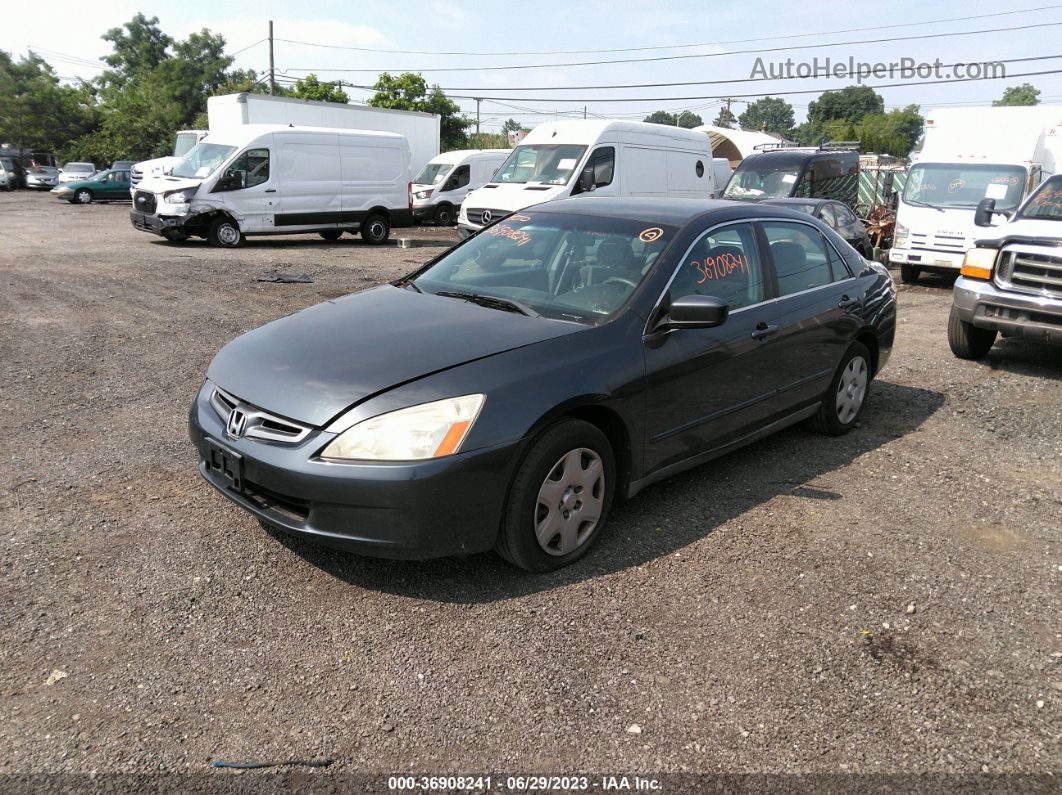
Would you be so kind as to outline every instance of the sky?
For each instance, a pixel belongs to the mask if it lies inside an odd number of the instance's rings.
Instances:
[[[223,1],[146,2],[41,0],[32,4],[7,4],[0,32],[0,49],[18,56],[32,49],[51,63],[64,80],[90,79],[102,71],[98,61],[110,48],[99,36],[138,13],[158,17],[161,28],[177,40],[204,27],[224,35],[237,67],[266,71],[268,19],[274,22],[274,57],[280,80],[316,73],[320,79],[372,85],[379,71],[418,71],[445,90],[474,119],[479,95],[481,129],[494,132],[511,116],[526,126],[564,116],[639,119],[653,110],[692,110],[711,123],[728,95],[738,116],[755,95],[774,94],[793,104],[798,122],[820,91],[852,84],[852,78],[770,79],[754,82],[703,82],[748,80],[760,58],[765,68],[791,58],[794,64],[828,57],[834,62],[940,61],[945,65],[1054,55],[1059,57],[1004,64],[1009,79],[877,88],[889,109],[915,103],[926,109],[948,105],[989,105],[1009,85],[1031,82],[1042,91],[1041,101],[1062,103],[1062,73],[1020,77],[1018,73],[1062,70],[1062,5],[1042,0],[1020,0],[1014,5],[978,1],[857,4],[824,0],[815,3],[660,0],[654,3],[607,0],[460,3],[455,0],[408,0],[398,3]],[[867,85],[917,82],[921,77],[865,79]],[[668,60],[578,65],[572,62],[664,58]],[[372,91],[346,88],[352,102],[365,101]],[[582,87],[650,83],[653,87],[606,89]],[[964,36],[956,33],[1022,27]],[[383,52],[379,50],[418,51],[426,54]],[[894,39],[870,44],[866,39]]]

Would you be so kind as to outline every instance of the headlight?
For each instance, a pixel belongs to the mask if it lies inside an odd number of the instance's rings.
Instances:
[[[394,411],[362,421],[340,433],[321,453],[322,458],[341,460],[424,460],[457,453],[485,402],[485,394],[474,394],[437,401]]]
[[[433,192],[430,190],[427,191],[419,191],[414,194],[415,198],[421,200],[429,198]]]
[[[997,249],[983,248],[972,248],[967,251],[959,273],[963,276],[978,279],[987,280],[991,279],[993,269],[998,253]]]
[[[907,245],[909,237],[909,228],[902,224],[896,222],[894,232],[893,245],[897,247],[904,247]]]
[[[188,204],[197,190],[193,188],[164,194],[163,201],[169,204]]]

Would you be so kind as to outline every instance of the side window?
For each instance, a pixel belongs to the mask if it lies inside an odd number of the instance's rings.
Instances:
[[[813,165],[809,165],[805,170],[797,186],[791,195],[795,197],[800,197],[807,198],[812,196]]]
[[[583,169],[592,168],[594,179],[593,190],[612,184],[615,165],[615,147],[607,147],[598,147],[591,155]],[[573,194],[582,192],[578,179]]]
[[[835,230],[839,228],[839,220],[837,215],[835,212],[835,206],[830,204],[823,204],[821,211],[821,219],[829,226]]]
[[[833,281],[840,281],[851,277],[852,273],[843,258],[833,246],[827,236],[823,235],[823,244],[826,251],[829,263],[832,271]]]
[[[449,191],[458,189],[467,186],[470,181],[470,166],[466,164],[458,168],[448,179],[443,189],[445,191]]]
[[[224,191],[237,190],[256,186],[269,181],[269,149],[249,149],[239,156],[226,170],[225,174],[218,182],[215,191]]]
[[[747,222],[722,227],[705,233],[693,245],[680,265],[670,288],[672,299],[692,294],[715,296],[726,300],[732,310],[758,303],[764,299],[763,271],[752,227]]]
[[[840,205],[835,205],[835,209],[838,221],[843,226],[851,226],[860,223],[854,214],[847,206],[839,204]]]
[[[833,281],[829,257],[820,232],[809,225],[781,222],[763,222],[763,229],[767,238],[777,278],[779,297],[826,285]]]

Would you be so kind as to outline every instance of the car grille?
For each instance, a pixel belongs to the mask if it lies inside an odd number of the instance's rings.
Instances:
[[[1057,249],[1058,253],[1048,253],[1042,248],[1026,246],[1007,246],[1003,250],[997,272],[996,281],[1000,286],[1024,292],[1055,298],[1062,298],[1062,249]]]
[[[135,167],[130,170],[130,181],[134,186],[140,183],[143,178],[143,173]]]
[[[512,210],[489,209],[471,208],[467,210],[467,220],[473,224],[480,225],[493,222],[510,214]],[[489,219],[484,221],[484,213],[489,213]]]
[[[310,510],[310,503],[305,500],[277,493],[258,484],[245,480],[243,492],[245,496],[261,509],[274,511],[298,522],[304,522],[308,519]]]
[[[156,198],[154,194],[146,191],[136,191],[134,198],[134,205],[137,210],[146,213],[154,213],[156,209]]]
[[[912,232],[910,238],[910,248],[916,250],[937,251],[951,253],[964,254],[970,244],[962,235],[935,234],[931,235]]]
[[[243,415],[242,424],[236,436],[290,444],[296,444],[304,440],[311,432],[312,428],[268,413],[240,401],[235,397],[224,391],[215,387],[211,392],[210,403],[216,414],[226,425],[226,433],[230,436],[230,424],[233,419],[234,412],[238,410]]]

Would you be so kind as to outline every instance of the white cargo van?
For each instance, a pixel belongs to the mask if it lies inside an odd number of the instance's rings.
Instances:
[[[152,159],[135,163],[130,170],[131,194],[135,191],[136,186],[145,178],[156,177],[166,174],[189,150],[203,139],[207,134],[207,130],[181,130],[176,133],[173,151],[172,155]]]
[[[1032,190],[1057,170],[1058,161],[1062,159],[1062,106],[1033,106],[1029,107],[988,107],[934,110],[927,114],[925,139],[920,153],[911,165],[898,205],[893,245],[888,260],[900,266],[902,280],[911,284],[925,271],[958,274],[967,251],[981,234],[974,223],[975,209],[984,198],[995,200],[995,211],[1010,216]]]
[[[717,191],[710,140],[704,133],[666,125],[612,120],[545,122],[531,131],[512,152],[492,180],[466,197],[459,215],[459,234],[464,238],[492,221],[519,209],[560,197],[577,195],[646,196],[700,198],[714,198]]]
[[[437,155],[414,176],[412,184],[414,221],[430,220],[440,225],[448,225],[454,222],[457,211],[468,194],[487,183],[506,159],[511,150],[505,149],[484,150],[457,150]]]
[[[144,180],[137,188],[130,217],[134,226],[177,242],[198,235],[219,246],[239,246],[248,235],[271,235],[316,232],[327,240],[336,240],[344,231],[359,232],[366,242],[376,244],[386,241],[392,228],[412,224],[409,147],[405,137],[394,133],[267,125],[248,125],[212,134],[190,150],[168,175]]]

